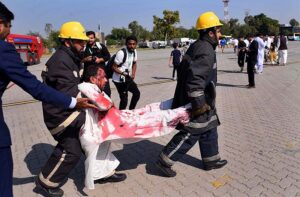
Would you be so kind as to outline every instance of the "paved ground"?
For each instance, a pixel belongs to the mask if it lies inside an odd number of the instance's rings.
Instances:
[[[289,42],[289,50],[288,65],[284,67],[266,65],[263,74],[255,76],[257,89],[246,89],[247,74],[238,72],[237,60],[231,49],[226,49],[225,53],[218,55],[218,109],[222,124],[219,128],[219,140],[221,156],[229,161],[228,165],[221,169],[207,172],[202,169],[201,159],[197,145],[178,163],[174,167],[178,174],[175,178],[166,178],[158,176],[154,163],[162,147],[168,142],[172,135],[140,142],[128,145],[114,145],[115,155],[120,159],[121,164],[118,170],[126,173],[128,177],[124,182],[115,184],[97,185],[95,190],[91,191],[84,189],[84,170],[83,162],[84,158],[72,172],[67,182],[63,187],[66,196],[159,196],[201,196],[205,197],[216,196],[236,197],[249,196],[286,196],[291,197],[300,195],[300,87],[300,59],[300,42]],[[11,131],[13,140],[14,172],[14,196],[40,196],[33,183],[33,177],[37,175],[51,153],[55,142],[44,125],[41,110],[41,103],[35,102],[27,104],[8,106],[4,107],[5,118]],[[170,49],[139,51],[139,62],[137,82],[141,84],[140,89],[142,93],[139,106],[172,97],[176,83],[170,79],[171,75],[171,69],[167,65]],[[4,104],[32,100],[31,96],[25,93],[16,86],[12,86],[5,94],[3,100]],[[32,73],[39,75],[43,64],[30,67]],[[114,88],[113,93],[113,99],[118,103],[118,98]]]

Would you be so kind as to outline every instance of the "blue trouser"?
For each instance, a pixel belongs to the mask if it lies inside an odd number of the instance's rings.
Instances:
[[[203,162],[208,162],[215,161],[219,159],[220,159],[218,148],[218,139],[217,128],[214,128],[204,133],[198,134],[192,134],[182,130],[179,131],[164,148],[161,155],[160,155],[162,160],[163,159],[167,164],[171,166],[172,165],[177,161],[192,148],[197,141],[199,142],[200,151]]]
[[[13,162],[12,158],[11,147],[9,146],[5,147],[0,147],[0,197],[12,197],[13,195],[12,186],[13,168]]]

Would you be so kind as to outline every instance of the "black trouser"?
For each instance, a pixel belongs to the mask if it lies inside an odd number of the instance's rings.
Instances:
[[[74,169],[80,158],[83,152],[79,139],[79,132],[82,125],[85,119],[85,113],[80,113],[80,115],[60,134],[52,136],[58,143],[54,149],[52,154],[43,168],[39,175],[39,179],[43,186],[49,188],[56,188],[60,186],[67,177],[70,172]]]
[[[238,63],[239,67],[243,68],[244,67],[245,57],[245,52],[241,51],[239,51],[238,58]]]
[[[178,77],[178,73],[177,69],[179,65],[177,64],[173,64],[173,69],[172,78],[176,77],[175,76],[175,70],[177,73],[177,79]]]
[[[177,161],[181,158],[193,147],[196,142],[199,142],[199,146],[201,155],[203,162],[208,162],[215,161],[220,159],[218,148],[218,139],[217,128],[214,128],[204,133],[198,134],[192,134],[182,130],[179,131],[164,148],[160,156],[163,161],[167,164],[171,166]]]
[[[126,109],[128,102],[128,91],[132,93],[132,97],[129,108],[130,110],[135,108],[140,97],[140,92],[138,88],[136,83],[132,80],[128,81],[120,83],[114,82],[115,85],[119,94],[120,100],[119,109],[121,110]]]
[[[249,86],[255,86],[255,81],[254,74],[255,64],[254,64],[250,62],[248,62],[247,65],[247,70],[248,76]]]

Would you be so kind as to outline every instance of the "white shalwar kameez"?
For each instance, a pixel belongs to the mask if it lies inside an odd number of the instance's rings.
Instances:
[[[81,93],[87,97],[97,106],[99,110],[91,109],[86,109],[86,119],[85,123],[81,129],[79,138],[86,156],[85,167],[86,178],[85,176],[85,186],[89,189],[94,189],[94,180],[107,177],[113,174],[119,163],[116,157],[110,152],[110,143],[113,142],[130,143],[149,138],[162,136],[170,133],[174,130],[178,123],[186,124],[189,120],[189,116],[188,109],[190,108],[190,104],[176,109],[170,109],[172,100],[169,100],[165,102],[149,104],[142,108],[134,110],[119,110],[114,107],[111,99],[94,84],[88,83],[83,83],[78,86]]]
[[[264,55],[265,43],[262,38],[258,37],[256,37],[256,41],[258,42],[258,48],[257,63],[257,71],[258,73],[262,73],[263,71]]]

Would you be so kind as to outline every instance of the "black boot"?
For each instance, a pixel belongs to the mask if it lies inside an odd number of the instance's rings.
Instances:
[[[158,168],[163,175],[167,177],[175,177],[177,173],[172,168],[159,158],[159,159],[156,163],[157,168]]]
[[[219,160],[208,162],[203,162],[203,169],[207,171],[209,170],[221,168],[227,164],[227,160],[220,160],[219,158]]]
[[[38,177],[36,177],[35,182],[35,183],[37,187],[38,188],[42,191],[43,195],[45,195],[47,197],[62,197],[64,193],[64,191],[62,189],[58,188],[48,188],[44,187],[42,183],[40,181]]]

